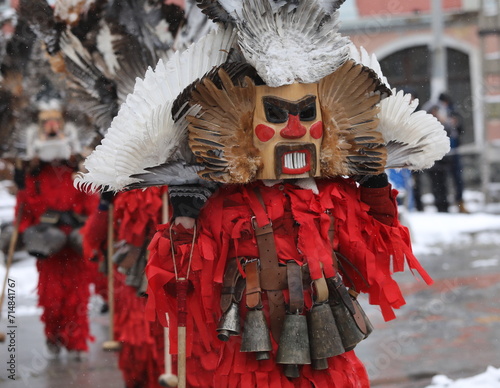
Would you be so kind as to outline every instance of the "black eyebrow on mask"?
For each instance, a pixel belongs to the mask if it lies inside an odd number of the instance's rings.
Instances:
[[[289,114],[293,115],[297,115],[303,110],[314,104],[316,100],[316,95],[308,95],[296,101],[292,101],[281,98],[274,96],[264,96],[262,100],[264,104],[269,104],[277,107],[281,109],[286,110]]]

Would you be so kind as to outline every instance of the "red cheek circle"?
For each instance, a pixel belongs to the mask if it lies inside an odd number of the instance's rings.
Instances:
[[[273,138],[275,134],[275,130],[263,124],[260,124],[255,127],[255,133],[258,139],[263,142],[267,142]]]
[[[323,134],[323,123],[320,121],[318,121],[311,126],[310,130],[310,134],[314,139],[318,139],[322,138]]]

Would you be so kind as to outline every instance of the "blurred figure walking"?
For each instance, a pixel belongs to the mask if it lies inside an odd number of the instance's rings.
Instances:
[[[449,208],[448,187],[448,176],[452,180],[454,188],[454,199],[460,213],[468,213],[463,200],[463,196],[464,186],[462,174],[463,170],[462,166],[461,157],[458,151],[458,147],[460,143],[460,136],[463,131],[463,118],[456,109],[449,95],[445,93],[441,93],[436,103],[431,102],[426,104],[426,110],[437,118],[443,125],[450,139],[450,143],[451,151],[441,160],[436,162],[434,166],[428,170],[432,186],[432,192],[434,196],[434,202],[438,212],[448,212]]]

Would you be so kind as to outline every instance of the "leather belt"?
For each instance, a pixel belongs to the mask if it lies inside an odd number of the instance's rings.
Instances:
[[[261,290],[259,276],[259,263],[258,259],[254,259],[244,263],[244,267],[246,276],[246,304],[247,308],[252,309],[262,309]]]
[[[242,296],[243,284],[236,260],[240,259],[235,258],[228,261],[224,275],[223,280],[223,287],[221,292],[220,305],[221,309],[223,313],[227,311],[230,307],[232,302],[240,303],[239,302]]]
[[[279,265],[274,238],[272,223],[270,222],[262,227],[259,227],[254,217],[252,221],[255,232],[259,252],[261,267],[261,279],[260,277],[261,287],[265,290],[281,290],[286,289],[287,282],[286,267]],[[260,203],[265,211],[265,205],[261,193],[255,188],[255,193]]]

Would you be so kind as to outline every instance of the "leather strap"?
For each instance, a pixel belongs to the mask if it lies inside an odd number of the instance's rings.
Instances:
[[[355,314],[353,302],[346,287],[345,286],[339,274],[337,274],[333,277],[326,280],[329,286],[330,293],[332,297],[332,302],[336,304],[343,303],[347,307],[351,314]]]
[[[221,292],[220,305],[221,309],[223,313],[227,311],[231,305],[231,303],[235,300],[236,286],[238,279],[241,275],[239,272],[237,262],[236,263],[237,258],[233,258],[227,263],[223,279],[223,287]]]
[[[258,260],[253,260],[245,263],[244,267],[246,276],[246,304],[247,308],[252,309],[262,309],[261,290],[259,278],[259,264]]]
[[[290,300],[289,303],[289,313],[295,314],[296,313],[302,313],[304,306],[304,295],[302,283],[302,271],[300,266],[294,261],[288,261],[287,264],[287,275],[289,295]]]
[[[286,268],[279,265],[274,238],[274,234],[271,222],[263,226],[259,226],[255,219],[252,220],[254,226],[257,243],[259,250],[261,269],[261,278],[260,276],[261,287],[265,290],[279,290],[286,289]],[[258,209],[266,211],[265,205],[261,194],[257,187],[253,192],[248,191],[250,198],[254,193],[263,209]],[[254,208],[251,203],[253,212],[257,212]]]
[[[314,301],[316,304],[320,304],[327,301],[329,297],[328,287],[323,273],[322,277],[313,281],[313,285],[315,292],[315,296]]]
[[[269,306],[270,318],[270,326],[272,335],[276,342],[279,342],[285,316],[285,303],[284,299],[283,292],[279,290],[274,291],[267,291],[268,302]]]
[[[330,219],[330,228],[329,226],[328,234],[330,242],[332,249],[332,260],[334,268],[336,274],[338,271],[338,259],[335,253],[333,245],[334,241],[335,229],[335,219],[331,213],[327,213]]]
[[[354,312],[352,315],[356,323],[356,324],[362,333],[366,335],[368,332],[366,322],[361,312],[361,308],[362,309],[357,300],[357,295],[360,295],[354,291],[349,290],[349,294],[350,294],[353,300]]]

